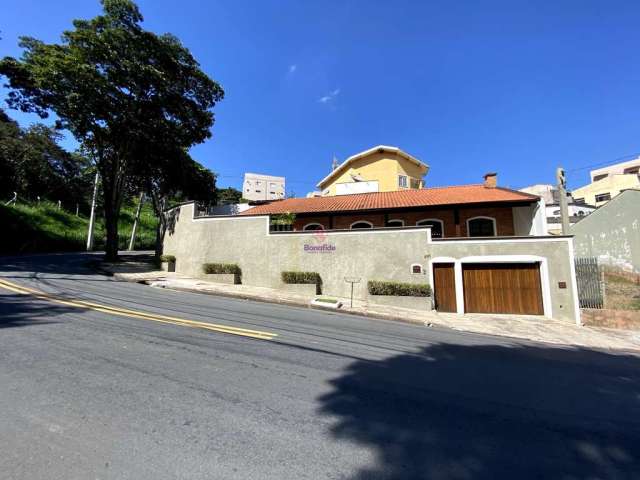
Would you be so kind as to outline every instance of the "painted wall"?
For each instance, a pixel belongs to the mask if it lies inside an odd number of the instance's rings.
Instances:
[[[583,257],[597,257],[602,263],[636,273],[640,273],[640,190],[627,190],[588,216],[571,226],[571,232],[574,236],[576,256]]]
[[[454,261],[459,276],[458,283],[461,284],[461,264],[469,263],[541,262],[543,298],[545,297],[545,315],[561,320],[576,322],[579,317],[571,239],[566,237],[545,237],[541,238],[521,239],[472,240],[433,240],[430,251],[432,262]],[[457,288],[458,295],[462,298],[462,288]],[[566,282],[566,288],[561,288],[560,282]],[[459,305],[459,311],[465,307]]]
[[[366,181],[378,181],[378,191],[382,192],[395,191],[400,190],[398,183],[398,175],[404,175],[422,182],[422,178],[425,173],[425,169],[396,154],[388,152],[377,153],[377,152],[362,158],[353,161],[349,167],[330,181],[322,186],[323,196],[332,196],[336,195],[336,185],[342,183],[350,183],[354,182],[352,175],[358,175]]]
[[[516,236],[523,236],[532,235],[541,236],[548,235],[547,223],[545,215],[545,203],[542,198],[538,203],[527,206],[517,207],[513,207],[513,215],[514,231]]]
[[[165,237],[164,252],[176,256],[176,272],[191,276],[201,276],[202,264],[209,262],[237,263],[242,270],[242,284],[277,288],[281,286],[280,273],[285,270],[311,271],[318,272],[323,280],[323,292],[331,296],[349,297],[350,285],[343,279],[348,276],[361,278],[354,291],[356,298],[365,299],[367,280],[388,280],[417,283],[430,283],[430,261],[436,257],[450,257],[461,261],[470,256],[527,255],[543,259],[548,266],[549,308],[555,318],[575,321],[572,266],[570,247],[570,239],[553,237],[544,239],[446,240],[431,240],[428,228],[416,228],[305,233],[268,233],[268,216],[254,217],[217,217],[193,218],[193,204],[187,204],[170,211],[170,226]],[[413,274],[410,269],[414,263],[423,266],[423,274]],[[567,289],[555,288],[560,281],[567,283]]]
[[[427,252],[427,228],[383,231],[361,231],[314,234],[305,233],[293,234],[268,234],[268,217],[222,217],[193,219],[193,204],[188,204],[178,208],[174,227],[168,231],[165,237],[164,252],[176,256],[176,271],[190,276],[201,276],[202,263],[211,262],[236,263],[242,268],[242,283],[277,288],[281,285],[280,273],[286,270],[309,271],[318,272],[323,280],[323,292],[330,295],[346,297],[350,295],[350,285],[343,280],[345,276],[362,277],[362,282],[355,287],[356,298],[364,298],[367,280],[390,280],[419,283],[427,283],[427,275],[411,273],[411,265],[416,262],[425,265],[425,256]],[[323,246],[334,250],[317,250]]]

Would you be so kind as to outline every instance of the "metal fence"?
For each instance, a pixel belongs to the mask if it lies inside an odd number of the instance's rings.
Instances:
[[[591,257],[585,258],[576,258],[575,262],[576,278],[580,308],[591,308],[600,309],[604,308],[604,290],[603,273],[598,264],[597,258]]]

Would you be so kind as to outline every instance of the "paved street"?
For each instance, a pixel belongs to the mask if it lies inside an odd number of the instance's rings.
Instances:
[[[113,280],[95,273],[85,265],[96,255],[55,255],[0,259],[0,478],[5,479],[441,479],[554,478],[571,479],[640,479],[640,357],[628,354],[556,347],[300,308],[160,289]]]

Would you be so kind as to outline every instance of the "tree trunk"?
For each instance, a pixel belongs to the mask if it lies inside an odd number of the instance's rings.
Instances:
[[[152,199],[155,212],[158,219],[158,223],[156,229],[155,252],[156,258],[159,259],[163,252],[163,244],[167,226],[165,213],[164,210],[166,204],[166,200],[164,197],[160,198],[156,195],[152,193]]]
[[[116,178],[106,178],[103,174],[103,193],[106,237],[105,254],[106,261],[115,261],[118,257],[118,221],[122,200],[122,191],[120,179],[115,175]]]
[[[108,261],[115,261],[118,257],[118,224],[117,220],[119,212],[116,212],[112,205],[109,207],[106,201],[104,206],[105,218],[106,241],[105,250],[105,259]]]
[[[161,214],[156,228],[155,252],[155,255],[158,259],[163,253],[163,244],[165,227],[164,226],[165,222],[162,220],[163,214]]]

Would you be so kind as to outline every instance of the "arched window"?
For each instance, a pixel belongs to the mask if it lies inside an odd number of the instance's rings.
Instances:
[[[432,238],[443,238],[444,225],[442,220],[436,219],[424,219],[416,222],[416,226],[431,226],[431,234]]]
[[[392,219],[388,221],[386,225],[388,227],[403,227],[404,225],[404,220],[400,219]]]
[[[495,218],[489,217],[474,217],[467,220],[467,232],[469,237],[483,237],[496,236],[496,222]]]
[[[324,230],[324,226],[322,224],[316,223],[311,223],[304,225],[303,230],[306,231]]]
[[[371,222],[365,221],[358,221],[351,224],[350,228],[353,229],[368,229],[373,228],[373,224]]]

